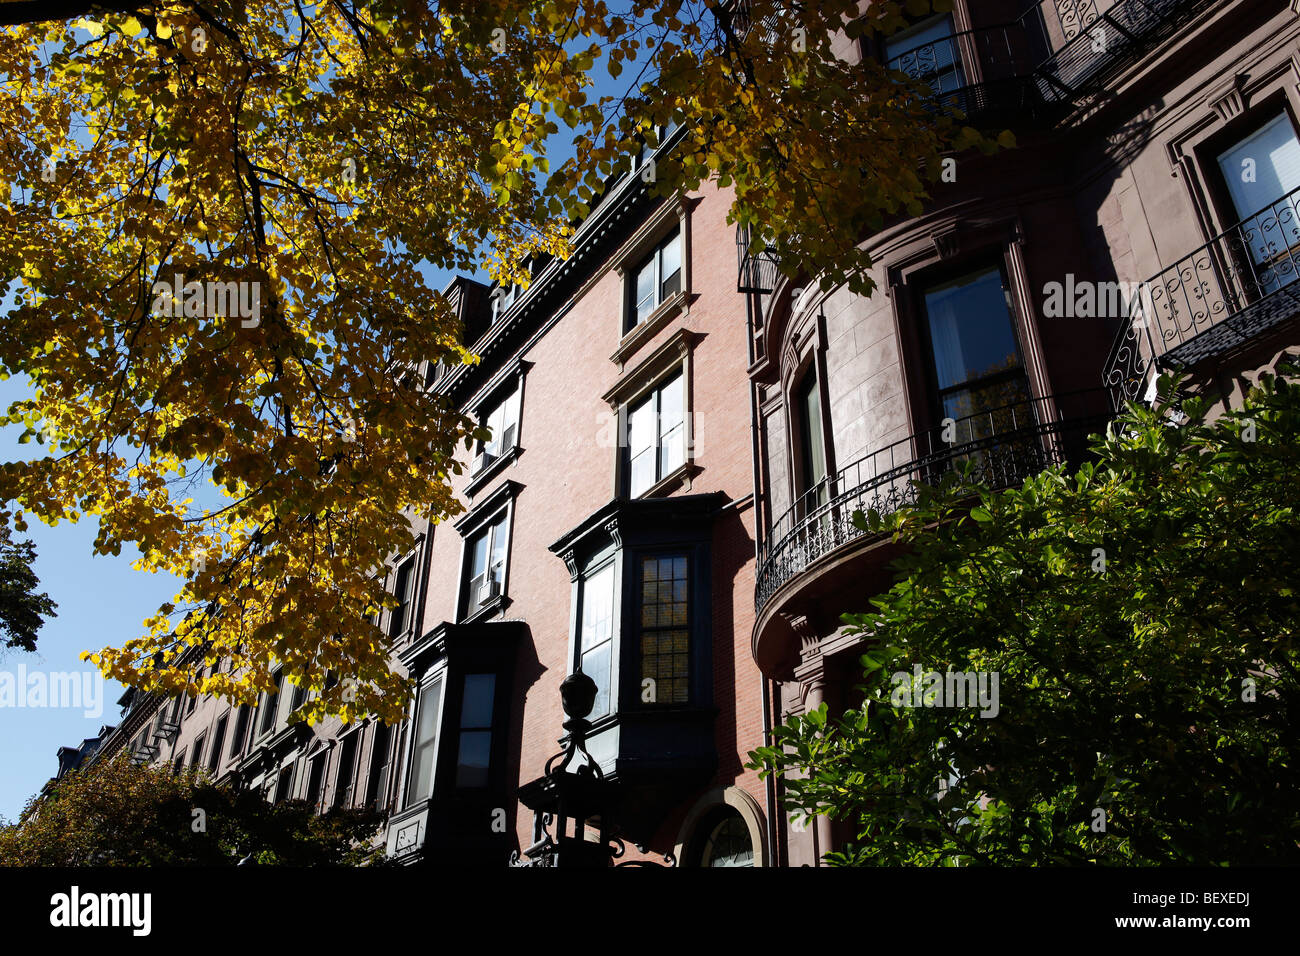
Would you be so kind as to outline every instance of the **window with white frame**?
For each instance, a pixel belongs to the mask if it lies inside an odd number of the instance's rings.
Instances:
[[[258,736],[264,735],[271,731],[276,725],[280,698],[283,688],[285,676],[281,670],[275,677],[275,688],[273,692],[263,695],[259,708]]]
[[[517,439],[520,409],[520,392],[517,386],[510,394],[485,410],[482,414],[480,424],[491,432],[491,438],[486,441],[480,441],[477,446],[477,455],[472,470],[473,475],[481,472],[515,447]]]
[[[342,740],[333,796],[332,806],[346,808],[351,806],[356,775],[357,754],[361,734],[359,730],[346,734]]]
[[[1300,143],[1289,114],[1283,112],[1218,155],[1217,160],[1239,223],[1234,230],[1239,241],[1249,249],[1252,268],[1250,279],[1264,295],[1289,284],[1297,278],[1296,261],[1300,254]]]
[[[597,694],[589,719],[595,720],[610,713],[613,684],[613,653],[616,625],[616,562],[612,560],[588,574],[583,579],[580,593],[581,613],[576,653],[578,667],[596,683]]]
[[[625,326],[628,331],[646,321],[658,306],[682,290],[682,233],[678,226],[672,230],[634,270],[628,314]]]
[[[408,631],[413,623],[413,604],[415,585],[415,558],[412,556],[401,562],[398,566],[394,575],[393,594],[398,600],[398,605],[392,610],[389,625],[389,637],[396,640]]]
[[[417,697],[415,712],[412,722],[414,730],[408,779],[406,805],[412,805],[428,798],[431,794],[436,761],[443,682],[440,674],[432,680],[423,685]]]
[[[686,422],[683,373],[678,372],[628,407],[627,469],[628,493],[631,497],[639,497],[686,462]]]
[[[504,592],[505,570],[508,553],[509,509],[503,509],[497,516],[467,539],[466,583],[464,596],[465,616],[472,615]]]

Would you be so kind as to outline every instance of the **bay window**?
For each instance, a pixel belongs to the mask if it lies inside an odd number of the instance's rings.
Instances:
[[[581,625],[578,642],[577,661],[582,671],[597,684],[597,696],[589,719],[595,720],[610,713],[613,652],[616,574],[614,562],[610,561],[586,577],[581,593]]]
[[[642,702],[686,704],[689,699],[690,657],[690,634],[688,558],[684,553],[660,556],[643,556],[640,560],[639,591],[639,632]]]
[[[423,685],[418,695],[412,725],[415,729],[412,738],[412,749],[408,779],[406,805],[410,805],[427,799],[431,792],[436,761],[439,722],[441,715],[442,681],[440,676]]]

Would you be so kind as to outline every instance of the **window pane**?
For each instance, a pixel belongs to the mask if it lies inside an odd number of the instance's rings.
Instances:
[[[471,545],[472,551],[470,565],[470,573],[471,579],[479,577],[487,568],[487,555],[489,543],[489,534],[485,532],[475,537]]]
[[[465,682],[460,723],[461,728],[491,728],[492,718],[495,678],[495,674],[470,674],[465,676]]]
[[[491,731],[476,731],[463,731],[460,736],[457,768],[456,787],[486,787],[489,782],[490,754],[491,750]]]
[[[629,446],[633,457],[653,447],[655,442],[655,427],[654,404],[653,395],[633,408],[629,411],[628,419],[629,435]]]
[[[437,723],[442,681],[436,681],[422,689],[417,707],[417,730],[412,753],[412,766],[408,791],[408,803],[414,803],[426,798],[431,790],[437,739]]]
[[[582,596],[582,625],[579,640],[581,669],[597,684],[597,697],[589,719],[596,719],[610,712],[610,696],[616,576],[615,565],[611,563],[592,574],[584,581]]]
[[[1220,155],[1219,163],[1239,220],[1243,219],[1263,209],[1300,186],[1300,146],[1288,115],[1283,114],[1237,145]]]
[[[641,633],[640,644],[642,677],[655,680],[655,703],[685,703],[689,701],[689,612],[687,599],[687,560],[685,556],[642,557],[640,608]]]
[[[655,260],[653,256],[638,272],[636,282],[636,312],[635,319],[636,323],[643,322],[655,308]]]
[[[816,376],[810,373],[803,391],[801,402],[803,441],[803,457],[805,490],[814,488],[827,477],[827,460],[821,414],[820,391]]]
[[[593,709],[588,719],[595,720],[610,713],[610,687],[612,654],[612,642],[606,642],[582,655],[582,671],[593,679],[597,687],[597,693]]]
[[[409,622],[410,607],[413,588],[413,560],[408,560],[401,565],[397,572],[394,587],[394,593],[400,604],[393,611],[390,628],[390,636],[396,637],[404,633]]]
[[[1020,366],[1020,354],[999,271],[995,268],[969,275],[937,287],[926,293],[925,300],[938,386],[942,390]]]
[[[656,452],[655,403],[653,395],[629,412],[629,448],[630,462],[629,493],[636,497],[656,482]]]
[[[664,436],[660,450],[660,476],[664,477],[685,463],[685,430],[683,425],[679,425],[670,432]]]
[[[656,452],[652,449],[632,459],[631,466],[629,493],[634,497],[639,496],[655,484],[655,474]]]
[[[959,52],[950,15],[940,15],[886,40],[886,55],[888,68],[900,70],[911,77],[926,82],[935,93],[950,92],[961,87],[963,83]]]
[[[492,527],[492,542],[491,569],[495,580],[502,584],[502,574],[507,552],[506,513]]]
[[[614,564],[609,564],[589,577],[584,584],[582,626],[580,637],[580,645],[585,651],[611,639],[613,630],[614,580]]]
[[[684,420],[684,385],[682,376],[679,374],[662,386],[660,390],[660,435],[665,435],[682,424]]]
[[[660,254],[661,267],[660,272],[660,301],[664,301],[671,296],[681,290],[681,236],[680,231],[672,236],[662,248]]]

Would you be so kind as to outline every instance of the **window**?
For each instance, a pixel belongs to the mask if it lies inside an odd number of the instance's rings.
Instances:
[[[301,685],[294,683],[291,699],[290,713],[294,713],[306,703],[308,695],[308,689]]]
[[[177,755],[172,766],[173,774],[178,773],[185,767],[186,757],[186,752],[182,749]]]
[[[389,633],[390,638],[397,639],[404,635],[413,623],[412,610],[415,576],[415,557],[410,557],[398,566],[394,580],[393,594],[398,600],[398,606],[393,609],[390,620]]]
[[[965,85],[957,38],[954,34],[951,14],[942,14],[925,20],[888,38],[885,43],[886,66],[927,84],[934,94],[952,93]]]
[[[201,761],[205,740],[204,735],[199,735],[195,740],[190,762],[190,767],[198,767]]]
[[[742,816],[729,806],[711,814],[702,821],[701,832],[705,835],[699,851],[699,866],[704,867],[751,867],[754,863],[753,846],[748,826]]]
[[[1243,244],[1248,246],[1259,290],[1264,295],[1294,281],[1298,273],[1293,264],[1300,242],[1300,145],[1288,113],[1284,113],[1216,157],[1236,214],[1234,219],[1242,224],[1236,230]]]
[[[499,286],[491,298],[492,304],[492,323],[495,324],[499,319],[503,318],[520,298],[524,290],[520,283],[512,283],[507,286]],[[525,261],[524,266],[528,273],[532,275],[532,261]]]
[[[615,563],[611,561],[589,575],[583,583],[581,621],[577,652],[579,668],[597,684],[597,695],[589,719],[594,720],[611,713],[611,687],[615,622],[615,594],[616,578]]]
[[[800,476],[804,498],[799,499],[808,507],[816,507],[826,504],[829,499],[829,489],[826,482],[829,469],[821,406],[821,393],[815,363],[806,376],[797,397],[800,432],[799,440],[800,454]]]
[[[224,745],[228,722],[228,715],[223,715],[217,723],[208,760],[208,771],[215,773],[218,769],[221,761],[222,749]]]
[[[1237,220],[1246,219],[1300,187],[1300,143],[1288,115],[1284,113],[1219,155],[1218,162],[1234,206]]]
[[[279,700],[284,685],[284,672],[278,672],[275,678],[275,690],[264,696],[261,705],[261,713],[258,734],[264,735],[274,728],[276,723]]]
[[[688,558],[684,555],[641,557],[639,620],[642,701],[657,703],[687,703],[689,698],[690,619],[688,611],[689,591]],[[647,701],[647,690],[654,690]]]
[[[501,594],[504,589],[504,578],[508,549],[508,510],[504,510],[493,521],[470,537],[467,543],[468,562],[466,592],[464,596],[466,615],[471,615]]]
[[[493,437],[486,442],[478,442],[477,455],[472,470],[474,474],[481,472],[515,447],[517,438],[520,409],[520,393],[517,387],[511,394],[486,410],[481,418],[481,425],[491,431]]]
[[[386,803],[392,732],[390,727],[382,722],[376,722],[373,736],[365,800],[365,807],[381,810]]]
[[[272,802],[277,804],[287,799],[291,792],[291,788],[293,773],[293,769],[291,765],[282,768],[278,774],[272,796]]]
[[[985,437],[1011,423],[1010,414],[1005,422],[980,415],[978,419],[968,418],[985,411],[1027,401],[1030,394],[1010,306],[1010,298],[999,268],[992,266],[928,288],[924,299],[939,417],[957,420],[956,441],[963,442]]]
[[[319,812],[321,799],[326,759],[328,755],[324,752],[320,752],[309,761],[307,788],[304,796],[306,801],[315,811]]]
[[[360,733],[352,732],[343,739],[340,754],[339,766],[337,771],[333,801],[333,806],[346,808],[351,806],[356,767],[356,758]]]
[[[646,321],[658,306],[682,290],[682,234],[679,226],[673,230],[633,271],[634,280],[631,287],[631,301],[626,326],[629,330]]]
[[[631,497],[639,497],[686,462],[686,428],[683,373],[679,372],[629,408],[627,417],[628,425],[627,455],[628,492]]]
[[[251,708],[247,705],[241,705],[237,713],[234,736],[231,742],[231,758],[235,757],[243,753],[246,742]]]
[[[456,787],[475,788],[487,787],[490,779],[492,731],[496,674],[466,674],[464,681],[460,721],[456,781]]]
[[[442,679],[436,679],[422,687],[417,701],[413,724],[416,728],[414,737],[406,802],[408,806],[426,799],[431,794],[436,755],[442,687]]]

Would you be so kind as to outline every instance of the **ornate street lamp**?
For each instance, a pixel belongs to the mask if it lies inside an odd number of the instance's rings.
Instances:
[[[621,796],[619,784],[606,778],[599,765],[586,749],[585,741],[592,727],[587,717],[591,713],[598,690],[596,683],[579,669],[564,679],[560,687],[563,708],[567,718],[562,725],[568,735],[564,750],[548,760],[543,776],[520,788],[520,801],[534,812],[533,842],[524,852],[524,860],[517,850],[511,856],[511,867],[537,866],[593,868],[608,867],[623,853],[623,841],[614,836],[612,813]],[[596,841],[586,839],[586,824],[594,821],[599,829]],[[652,862],[629,861],[618,866],[660,865]],[[672,856],[667,856],[668,865],[673,865]],[[568,833],[573,820],[573,835]],[[554,824],[553,835],[547,830]]]

